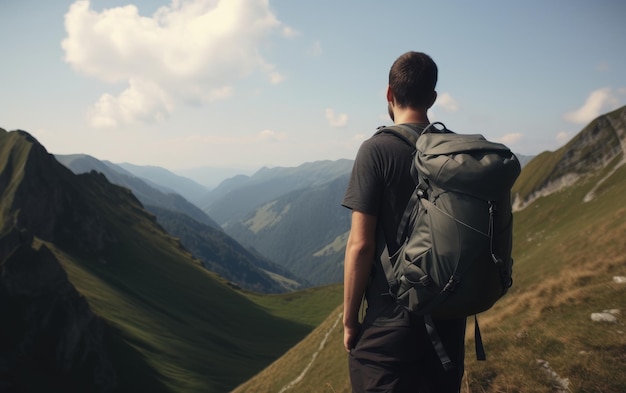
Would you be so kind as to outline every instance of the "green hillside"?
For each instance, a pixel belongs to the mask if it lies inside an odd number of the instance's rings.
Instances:
[[[94,173],[75,175],[59,164],[29,134],[0,130],[0,238],[13,227],[31,232],[36,236],[32,248],[48,247],[56,255],[72,284],[87,301],[90,307],[105,323],[105,336],[111,362],[116,373],[117,391],[186,392],[225,392],[249,378],[290,348],[326,317],[341,301],[339,290],[324,288],[282,296],[252,296],[232,289],[226,281],[204,269],[178,241],[165,233],[128,190],[111,184],[102,176]],[[296,304],[299,298],[303,301],[292,309],[311,308],[310,315],[278,312],[285,303]],[[19,302],[7,306],[19,308]]]
[[[324,285],[340,282],[343,276],[343,258],[345,241],[339,247],[335,247],[339,241],[345,240],[345,235],[350,226],[350,211],[340,205],[348,182],[349,174],[343,174],[321,185],[313,186],[290,192],[262,205],[241,219],[224,226],[224,230],[235,239],[257,250],[263,255],[288,269],[297,276],[305,278],[314,285]]]
[[[165,193],[132,174],[120,166],[82,154],[55,155],[55,159],[76,174],[88,173],[94,171],[101,173],[112,183],[130,189],[146,209],[156,216],[157,222],[170,234],[180,239],[183,246],[202,262],[205,267],[243,288],[264,293],[274,293],[297,289],[301,286],[300,279],[295,277],[285,269],[260,257],[245,249],[222,231],[221,227],[197,207],[174,192]],[[276,280],[272,277],[277,276],[280,280]],[[151,166],[145,170],[152,170]]]
[[[538,198],[524,209],[515,213],[514,243],[514,284],[511,290],[494,308],[478,316],[487,353],[487,362],[477,362],[474,357],[473,320],[468,321],[466,371],[462,393],[510,392],[593,392],[616,393],[626,391],[626,316],[626,285],[613,277],[626,276],[626,206],[623,199],[626,194],[626,167],[623,153],[619,153],[602,169],[579,173],[578,181],[548,195]],[[238,388],[236,392],[260,391],[285,392],[350,392],[346,355],[342,347],[342,332],[339,307],[312,333],[284,356],[254,378]],[[616,322],[594,322],[590,314],[611,310],[617,318]],[[557,161],[571,153],[565,150],[536,157],[543,162]],[[521,179],[533,184],[534,168],[532,161],[523,171]],[[541,182],[538,178],[529,190],[540,188]]]

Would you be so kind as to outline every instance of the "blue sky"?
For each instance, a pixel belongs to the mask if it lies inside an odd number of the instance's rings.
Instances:
[[[450,129],[463,133],[478,133],[509,145],[516,153],[531,154],[557,149],[597,116],[626,104],[626,3],[619,1],[421,1],[185,0],[112,0],[70,1],[0,0],[0,87],[0,127],[9,130],[22,129],[31,133],[53,154],[85,153],[102,160],[161,166],[174,171],[202,166],[238,168],[249,171],[264,166],[293,166],[312,161],[354,157],[360,143],[380,125],[391,123],[386,114],[385,90],[390,64],[401,54],[412,49],[430,54],[439,65],[438,100],[430,112],[431,120],[444,122]]]

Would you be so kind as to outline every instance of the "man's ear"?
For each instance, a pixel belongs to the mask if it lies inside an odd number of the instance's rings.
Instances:
[[[387,88],[386,95],[387,102],[391,103],[395,103],[394,94],[393,96],[393,91],[392,91],[390,86],[388,84]]]
[[[433,106],[437,98],[437,93],[438,92],[434,91],[432,92],[432,96],[429,104],[428,107],[429,108]]]

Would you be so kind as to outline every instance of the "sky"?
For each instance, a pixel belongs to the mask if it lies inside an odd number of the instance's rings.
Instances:
[[[597,116],[626,105],[626,2],[619,0],[440,1],[304,0],[61,0],[0,0],[0,129],[28,131],[53,154],[87,154],[102,160],[164,167],[175,172],[200,167],[232,168],[250,172],[261,167],[294,166],[318,160],[353,159],[360,144],[381,125],[390,125],[385,94],[389,69],[395,59],[408,50],[428,53],[439,66],[438,99],[428,113],[431,121],[441,121],[458,133],[477,133],[506,144],[517,154],[532,155],[561,147]]]

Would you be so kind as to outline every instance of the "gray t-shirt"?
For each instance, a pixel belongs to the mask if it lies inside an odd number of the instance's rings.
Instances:
[[[390,253],[395,252],[399,247],[396,241],[397,229],[408,201],[415,188],[415,183],[410,174],[410,169],[413,156],[414,148],[398,137],[389,133],[380,133],[371,137],[362,144],[357,154],[348,186],[342,204],[349,209],[376,216],[384,231]],[[418,125],[414,124],[408,124],[419,131]]]
[[[373,135],[361,145],[357,154],[348,186],[343,200],[342,205],[352,210],[376,216],[378,220],[378,225],[382,226],[390,256],[401,247],[396,240],[398,227],[406,206],[415,188],[415,183],[411,176],[410,171],[414,148],[397,136],[386,132]],[[367,293],[384,293],[389,289],[380,264],[376,263],[373,270],[373,279],[370,283]],[[408,124],[418,132],[426,125]],[[368,294],[368,302],[372,303],[379,299],[372,299]],[[383,250],[377,249],[377,256]]]

